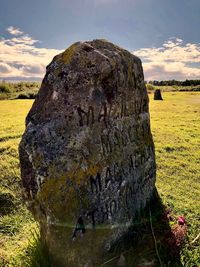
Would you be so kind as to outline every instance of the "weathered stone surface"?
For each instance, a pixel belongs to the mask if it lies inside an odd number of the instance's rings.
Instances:
[[[155,162],[154,147],[151,133],[148,106],[148,97],[144,83],[143,72],[140,59],[128,52],[104,40],[95,40],[90,42],[79,42],[74,44],[62,53],[56,56],[47,67],[47,71],[36,99],[26,119],[26,129],[19,147],[21,167],[21,173],[26,203],[40,224],[42,235],[45,239],[56,266],[100,266],[113,243],[125,233],[138,211],[145,206],[153,193],[155,182]]]

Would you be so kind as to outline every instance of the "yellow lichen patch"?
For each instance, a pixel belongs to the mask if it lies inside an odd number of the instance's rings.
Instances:
[[[57,76],[58,76],[58,75],[60,72],[60,68],[54,70],[54,75]]]
[[[51,178],[45,182],[42,186],[41,190],[38,194],[38,198],[40,198],[40,196],[43,196],[45,199],[49,197],[49,194],[55,194],[55,193],[60,191],[59,189],[63,186],[64,186],[68,183],[72,182],[79,186],[85,184],[83,183],[87,182],[87,177],[89,177],[91,175],[95,175],[97,172],[102,170],[104,164],[103,163],[99,163],[99,164],[91,166],[86,170],[84,170],[80,168],[75,167],[70,171],[68,171],[65,175],[61,175],[58,179],[58,177],[56,177],[56,171],[51,170],[52,172],[51,171],[52,177],[54,173],[56,178]]]
[[[59,55],[58,61],[64,63],[64,64],[68,64],[70,63],[75,51],[76,45],[74,44],[72,45],[62,53]]]
[[[50,169],[52,170],[51,175],[47,181],[42,185],[41,189],[38,193],[35,201],[40,203],[51,211],[57,219],[62,220],[72,220],[74,214],[78,214],[80,206],[80,197],[79,193],[82,192],[85,197],[83,199],[81,196],[81,204],[86,210],[89,205],[89,199],[87,194],[88,180],[89,182],[88,176],[95,175],[99,172],[106,166],[106,162],[101,162],[98,164],[89,166],[87,170],[80,169],[80,166],[76,166],[70,171],[65,174],[59,175],[61,176],[56,175],[56,170]],[[55,174],[55,177],[52,175]]]
[[[36,157],[34,159],[34,164],[35,168],[36,168],[40,167],[41,163],[41,161],[42,163],[44,159],[44,155],[40,152],[37,152]]]

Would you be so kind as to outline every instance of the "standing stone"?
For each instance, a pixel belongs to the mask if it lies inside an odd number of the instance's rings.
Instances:
[[[126,233],[136,214],[144,207],[151,197],[154,190],[156,173],[154,147],[150,127],[147,92],[145,87],[142,67],[140,59],[123,49],[104,40],[95,40],[88,42],[79,42],[74,44],[62,53],[56,56],[48,66],[47,70],[37,97],[26,119],[26,129],[19,147],[22,179],[23,183],[25,201],[40,225],[42,237],[46,242],[55,266],[100,266],[104,261],[114,243]]]
[[[163,100],[161,93],[161,90],[160,89],[156,89],[154,93],[154,100]]]

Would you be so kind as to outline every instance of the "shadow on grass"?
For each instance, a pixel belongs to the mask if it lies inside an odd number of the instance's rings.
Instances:
[[[146,267],[144,266],[155,267],[159,266],[166,267],[179,267],[183,266],[180,260],[180,244],[177,243],[177,237],[172,231],[170,225],[170,214],[166,207],[162,203],[161,199],[156,191],[152,199],[145,209],[141,211],[135,219],[127,234],[122,238],[116,241],[111,248],[107,256],[105,256],[104,263],[91,267],[115,267],[119,266],[123,267]],[[30,245],[27,252],[30,260],[29,264],[23,266],[36,267],[56,267],[51,264],[51,260],[44,242],[42,242],[38,233],[34,233],[33,241]]]
[[[143,267],[147,266],[152,267],[162,266],[173,267],[179,267],[183,266],[180,260],[180,247],[181,245],[177,237],[173,232],[170,226],[170,212],[163,204],[161,199],[156,191],[154,194],[154,196],[145,209],[141,211],[135,219],[133,224],[130,228],[128,233],[121,239],[117,240],[111,249],[112,257],[108,256],[106,261],[100,266],[105,267],[112,267],[116,266],[135,267]]]

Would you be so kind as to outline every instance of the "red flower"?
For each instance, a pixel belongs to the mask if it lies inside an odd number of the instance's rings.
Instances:
[[[184,225],[186,222],[185,218],[182,216],[181,215],[178,219],[178,224],[180,225]]]

